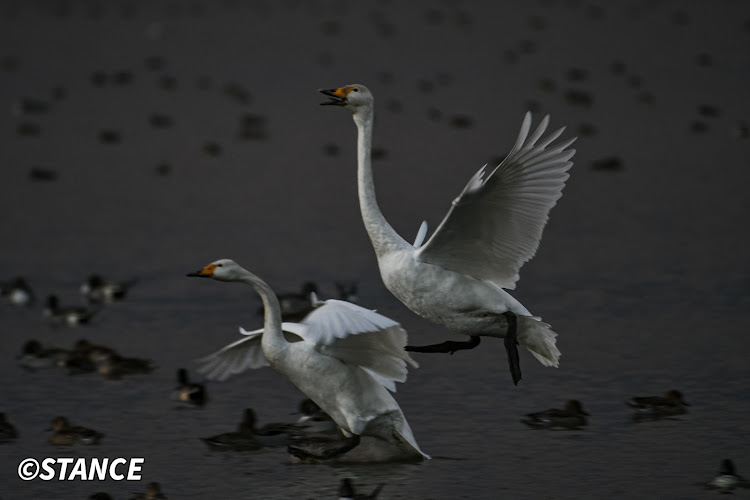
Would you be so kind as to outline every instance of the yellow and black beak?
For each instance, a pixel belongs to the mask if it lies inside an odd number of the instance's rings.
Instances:
[[[213,276],[214,271],[217,266],[214,264],[210,264],[201,269],[201,270],[189,273],[185,276],[192,277],[198,277],[209,278]]]
[[[347,103],[347,97],[351,90],[350,88],[342,87],[343,88],[331,89],[321,89],[318,91],[329,97],[329,101],[320,103],[322,105],[330,105],[345,106]]]

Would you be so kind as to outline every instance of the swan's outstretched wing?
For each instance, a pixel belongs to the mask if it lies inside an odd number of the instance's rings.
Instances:
[[[322,302],[318,300],[316,309],[303,319],[302,323],[282,323],[282,329],[288,341],[303,339],[316,345],[319,352],[354,366],[359,366],[390,390],[395,392],[395,382],[405,382],[407,373],[406,363],[419,367],[404,349],[407,342],[407,332],[396,322],[375,312],[345,301],[332,299]],[[205,357],[197,360],[197,371],[208,379],[221,381],[250,369],[268,366],[261,344],[263,329],[248,332],[240,327],[240,331],[244,337]]]
[[[309,313],[300,323],[305,326],[304,338],[316,344],[330,344],[337,338],[343,338],[347,336],[383,330],[400,324],[376,312],[346,301],[330,299],[325,301],[318,302],[319,306]]]
[[[423,243],[427,233],[428,228],[427,221],[423,221],[421,224],[417,234],[414,241],[413,246],[417,250]]]
[[[263,329],[248,331],[240,326],[240,332],[244,337],[205,357],[194,360],[198,366],[196,371],[202,374],[209,380],[223,381],[234,375],[239,374],[247,370],[260,368],[268,365],[261,344]],[[304,328],[299,323],[285,323],[281,324],[284,332],[299,335]]]
[[[361,367],[387,388],[395,392],[395,382],[405,382],[407,374],[407,362],[414,367],[419,366],[404,349],[407,342],[407,333],[398,323],[375,312],[345,301],[330,299],[310,313],[301,323],[306,327],[303,334],[306,341],[315,343],[319,352],[338,359],[348,364]]]
[[[537,143],[548,126],[549,116],[545,117],[531,136],[527,138],[531,123],[531,113],[526,113],[516,144],[506,158],[492,171],[488,173],[485,166],[474,175],[459,196],[454,200],[448,213],[432,236],[416,253],[418,260],[481,279],[490,281],[504,288],[514,289],[521,266],[533,257],[538,247],[550,210],[561,196],[572,162],[568,161],[576,150],[566,150],[576,138],[546,148],[563,133],[564,128],[559,129]]]
[[[348,364],[358,366],[367,372],[381,384],[392,392],[396,392],[395,382],[406,382],[408,370],[407,362],[416,368],[418,364],[411,358],[405,350],[407,335],[405,330],[398,325],[381,330],[337,338],[330,344],[318,346],[319,352],[338,359]]]

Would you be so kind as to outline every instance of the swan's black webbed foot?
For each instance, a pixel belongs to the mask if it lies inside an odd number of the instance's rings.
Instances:
[[[481,340],[480,336],[470,336],[470,339],[466,341],[447,341],[442,343],[423,346],[406,346],[404,349],[411,352],[432,353],[447,353],[452,354],[457,351],[473,349],[480,344]]]
[[[298,446],[292,445],[288,445],[287,449],[290,454],[302,460],[312,459],[321,460],[326,460],[334,458],[351,450],[360,444],[360,435],[354,435],[341,441],[339,441],[341,445],[327,448],[318,453],[315,453]]]
[[[520,366],[520,360],[517,347],[518,343],[517,338],[517,317],[515,313],[507,311],[503,315],[507,318],[508,324],[508,330],[504,339],[504,342],[507,353],[510,370],[514,384],[517,385],[518,381],[522,378]]]

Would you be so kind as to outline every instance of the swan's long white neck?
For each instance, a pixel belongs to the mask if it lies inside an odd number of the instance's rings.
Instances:
[[[262,300],[264,308],[264,331],[262,337],[262,348],[270,362],[274,358],[274,354],[279,352],[287,347],[288,341],[283,337],[281,312],[280,305],[277,297],[273,290],[262,280],[253,274],[242,268],[242,276],[237,280],[246,283],[253,287],[260,296]]]
[[[372,136],[374,117],[374,110],[370,107],[358,110],[353,116],[358,131],[358,191],[361,213],[363,221],[376,253],[379,257],[391,251],[399,249],[408,244],[398,234],[387,221],[381,212],[377,203],[371,161]]]

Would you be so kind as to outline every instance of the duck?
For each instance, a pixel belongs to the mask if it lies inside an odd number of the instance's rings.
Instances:
[[[104,434],[89,428],[78,426],[72,426],[67,418],[63,416],[59,416],[52,420],[51,429],[53,433],[48,440],[50,444],[68,446],[78,443],[86,445],[91,445],[98,444]]]
[[[282,317],[282,321],[298,321],[310,313],[314,306],[311,298],[311,294],[319,294],[318,285],[312,281],[307,281],[302,284],[300,292],[288,292],[277,295],[280,306]],[[258,310],[259,315],[264,315],[264,309],[262,305]]]
[[[668,390],[663,396],[634,397],[626,401],[627,405],[634,409],[633,420],[637,421],[650,419],[653,420],[686,414],[687,410],[686,406],[691,406],[685,400],[683,394],[678,390]]]
[[[731,459],[722,459],[718,473],[714,478],[705,484],[707,489],[719,489],[723,493],[731,493],[731,491],[737,488],[750,488],[750,481],[740,476],[736,473],[736,469],[734,463]]]
[[[142,493],[135,493],[131,498],[131,500],[164,500],[168,498],[163,492],[161,488],[161,484],[157,482],[150,482],[146,487],[146,491]]]
[[[206,404],[208,397],[207,390],[203,384],[190,382],[188,372],[185,368],[180,368],[177,372],[178,385],[173,394],[173,399],[182,402],[187,403],[191,405],[200,407]]]
[[[292,464],[317,464],[340,465],[399,463],[414,463],[425,458],[420,459],[405,453],[395,441],[388,441],[370,436],[361,436],[357,446],[330,457],[331,451],[349,447],[350,439],[340,430],[336,435],[300,435],[294,438],[292,442],[287,448]]]
[[[216,450],[251,451],[266,447],[285,446],[304,437],[326,435],[340,435],[337,425],[310,399],[305,399],[300,404],[300,410],[303,414],[296,423],[267,423],[260,427],[256,427],[257,419],[255,411],[251,408],[246,408],[243,412],[242,420],[238,425],[236,431],[221,434],[207,438],[201,438],[209,448]]]
[[[527,414],[525,418],[521,420],[524,424],[536,429],[549,429],[554,428],[579,429],[587,424],[586,416],[591,416],[584,409],[580,401],[576,400],[568,400],[565,405],[564,409],[558,409],[554,408],[534,413]]]
[[[328,435],[339,435],[339,430],[338,426],[329,415],[322,410],[315,402],[308,398],[304,398],[299,404],[298,409],[302,416],[296,421],[295,426],[299,435],[307,436]]]
[[[133,357],[125,357],[113,352],[103,352],[92,356],[94,364],[98,373],[103,376],[110,379],[119,379],[126,375],[145,374],[151,373],[154,368],[152,361]]]
[[[278,295],[280,304],[282,311],[282,321],[289,322],[295,322],[299,321],[312,311],[318,305],[320,292],[316,283],[312,281],[304,282],[299,293],[286,293]],[[358,283],[353,280],[351,281],[335,281],[334,284],[337,290],[338,299],[349,302],[357,303],[358,299]],[[262,305],[258,310],[258,314],[264,314]]]
[[[202,359],[202,374],[221,379],[254,367],[269,365],[293,384],[332,418],[342,431],[345,440],[323,450],[308,450],[292,444],[287,449],[292,457],[326,461],[356,449],[364,437],[371,437],[398,450],[398,459],[419,461],[430,459],[419,447],[401,409],[391,393],[396,391],[395,382],[405,382],[407,374],[407,365],[419,366],[403,348],[406,344],[407,334],[400,324],[375,312],[348,302],[331,299],[325,301],[304,318],[301,323],[282,323],[279,301],[271,288],[260,278],[230,259],[219,259],[188,275],[228,282],[241,282],[250,286],[261,296],[265,312],[263,329],[251,332],[241,331],[243,338]]]
[[[503,338],[513,383],[517,385],[522,376],[517,344],[523,345],[544,366],[559,366],[560,351],[556,346],[556,334],[549,325],[533,314],[507,291],[515,288],[522,265],[536,254],[550,211],[562,195],[575,150],[566,150],[576,138],[557,144],[552,143],[563,133],[564,127],[542,138],[551,120],[546,116],[531,135],[531,112],[525,114],[517,140],[511,151],[499,165],[488,169],[486,165],[476,172],[451,205],[447,215],[427,240],[427,222],[422,223],[413,244],[405,240],[386,220],[377,203],[371,162],[374,118],[374,96],[365,85],[353,84],[337,88],[319,90],[330,99],[322,104],[338,106],[350,111],[357,129],[357,182],[361,216],[374,250],[383,283],[390,292],[414,313],[449,330],[469,336],[467,341],[451,341],[423,346],[407,346],[408,352],[449,353],[476,348],[484,336]]]
[[[47,368],[58,367],[68,359],[70,355],[70,351],[61,348],[53,347],[45,347],[38,340],[32,339],[24,343],[21,354],[19,358],[19,365],[25,369],[30,371],[34,371]]]
[[[86,373],[91,373],[97,371],[97,361],[109,357],[119,356],[114,350],[106,346],[93,344],[86,339],[79,339],[74,345],[73,349],[69,353],[67,357],[59,361],[58,365],[70,375],[74,375]]]
[[[18,438],[19,434],[16,428],[9,422],[5,413],[0,411],[0,443],[5,443],[13,440]]]
[[[354,303],[358,303],[358,282],[354,280],[349,281],[335,281],[334,283],[338,293],[338,299],[349,302]]]
[[[57,296],[53,294],[47,296],[45,308],[43,312],[43,316],[50,325],[55,326],[68,326],[85,325],[89,323],[91,319],[98,311],[97,309],[89,309],[82,307],[61,307]]]
[[[263,448],[264,445],[256,438],[254,426],[255,426],[255,415],[252,409],[246,409],[243,413],[243,419],[238,425],[236,431],[219,434],[208,438],[200,438],[210,449],[220,451],[254,451]]]
[[[88,278],[80,287],[80,293],[87,299],[90,304],[108,304],[125,298],[129,290],[136,282],[136,280],[132,280],[120,282],[110,281],[105,281],[100,274],[91,274]]]
[[[12,306],[21,308],[24,307],[31,307],[35,302],[35,295],[32,289],[23,277],[16,277],[8,283],[5,283],[0,286],[0,297]]]
[[[343,478],[340,483],[339,488],[339,500],[375,500],[384,486],[384,483],[377,486],[370,494],[356,493],[351,478]]]
[[[267,423],[257,428],[257,417],[255,411],[251,408],[246,408],[244,414],[243,423],[246,428],[253,432],[256,438],[266,447],[281,446],[286,446],[289,442],[291,437],[296,433],[298,428],[295,423],[289,423],[275,422]]]

